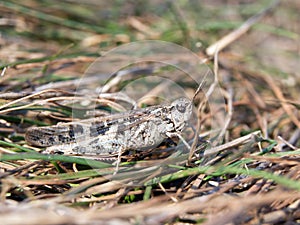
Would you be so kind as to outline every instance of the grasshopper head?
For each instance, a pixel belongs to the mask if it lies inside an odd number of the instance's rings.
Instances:
[[[172,105],[171,117],[173,118],[171,118],[175,126],[175,130],[179,132],[183,132],[182,131],[187,124],[192,114],[192,103],[189,99],[185,98],[180,98],[172,102],[171,107]]]

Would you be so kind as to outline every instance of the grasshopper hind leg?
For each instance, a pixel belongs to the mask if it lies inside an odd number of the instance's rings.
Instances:
[[[121,156],[123,152],[124,152],[122,147],[120,147],[118,151],[117,160],[113,163],[116,165],[115,170],[113,174],[114,175],[116,175],[119,169],[119,166],[121,162]]]

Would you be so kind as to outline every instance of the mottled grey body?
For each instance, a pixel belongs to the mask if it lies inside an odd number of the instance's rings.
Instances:
[[[192,103],[186,98],[179,98],[170,105],[162,106],[155,106],[112,115],[99,118],[91,119],[68,123],[61,123],[54,126],[29,128],[26,133],[25,138],[28,143],[36,146],[47,147],[46,153],[59,153],[68,154],[91,155],[110,156],[119,154],[129,149],[140,150],[146,149],[155,146],[159,144],[168,137],[177,136],[182,132],[191,116],[192,112]]]

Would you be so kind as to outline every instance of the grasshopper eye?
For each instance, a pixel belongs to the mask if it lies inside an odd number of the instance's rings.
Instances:
[[[175,104],[177,105],[175,106],[177,110],[181,113],[185,113],[188,105],[188,103],[177,103],[179,104]]]

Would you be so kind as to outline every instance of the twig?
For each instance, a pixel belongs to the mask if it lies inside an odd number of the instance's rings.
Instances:
[[[5,109],[3,109],[0,113],[1,114],[7,113],[13,111],[25,109],[31,106],[38,105],[44,105],[45,103],[59,101],[63,101],[67,100],[71,101],[78,100],[82,100],[82,101],[86,100],[86,97],[78,97],[74,96],[70,97],[66,96],[61,96],[63,97],[55,97],[47,99],[41,100],[23,105],[11,108]],[[104,99],[94,99],[95,102],[101,102],[114,108],[119,111],[126,111],[126,109],[122,106],[119,104],[115,103],[115,102]],[[1,106],[0,109],[2,108]]]
[[[234,147],[247,142],[253,138],[253,136],[257,136],[257,135],[261,134],[261,131],[256,131],[242,137],[236,139],[225,144],[215,147],[208,149],[204,152],[204,156],[207,156],[215,154],[227,149],[230,148]]]
[[[28,99],[39,96],[45,93],[52,92],[60,92],[67,93],[64,91],[57,90],[51,89],[47,89],[49,90],[44,90],[37,93],[34,93],[15,100],[1,106],[0,105],[0,110],[15,104],[19,102],[21,102]]]
[[[280,136],[278,136],[278,139],[284,143],[279,147],[283,148],[281,147],[287,146],[291,148],[292,150],[296,150],[297,148],[291,144],[289,143],[290,142],[284,139]]]
[[[209,46],[206,50],[206,54],[210,56],[214,55],[216,51],[220,51],[240,37],[244,34],[256,23],[264,16],[276,7],[280,2],[280,0],[275,0],[271,5],[257,14],[251,17],[243,24],[237,29],[225,36],[215,43]]]

